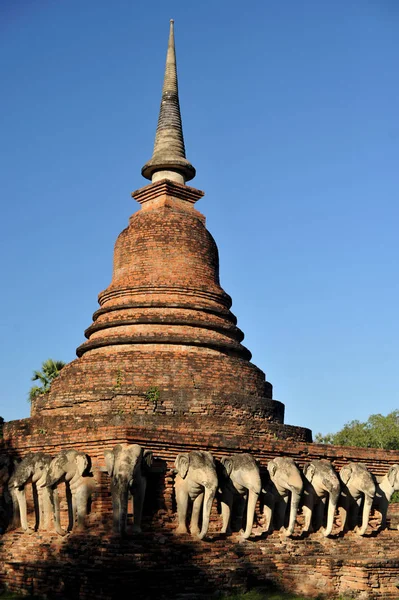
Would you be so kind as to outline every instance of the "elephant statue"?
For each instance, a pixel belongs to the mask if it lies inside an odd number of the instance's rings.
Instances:
[[[389,503],[394,492],[399,490],[399,464],[394,464],[389,469],[387,473],[383,476],[379,476],[375,477],[376,489],[376,494],[374,498],[373,506],[381,515],[380,529],[384,529],[386,526],[386,519]]]
[[[10,456],[3,454],[0,457],[0,534],[5,532],[9,527],[13,529],[19,527],[18,514],[18,504],[14,493],[11,479],[18,462],[13,460]]]
[[[293,459],[289,457],[276,457],[268,463],[267,468],[269,473],[270,479],[264,491],[264,513],[266,528],[267,531],[272,531],[274,526],[275,529],[281,529],[287,537],[293,534],[300,500],[303,489],[303,484],[301,474]],[[286,513],[289,499],[290,501],[289,520],[288,527],[285,528]]]
[[[114,532],[122,535],[126,535],[127,525],[128,501],[130,493],[133,498],[133,526],[132,530],[137,533],[141,531],[141,526],[142,512],[146,486],[146,482],[145,471],[151,466],[153,459],[153,453],[149,450],[143,450],[141,446],[137,444],[117,444],[113,450],[105,450],[105,459],[107,471],[111,479],[111,491],[113,510],[113,526]]]
[[[327,521],[326,527],[322,529],[323,535],[327,537],[331,534],[336,510],[340,494],[341,488],[339,479],[330,461],[324,459],[319,460],[314,460],[304,466],[303,473],[305,477],[305,481],[303,493],[303,504],[302,508],[305,519],[303,532],[307,532],[311,529],[312,523],[312,515],[316,530],[323,525],[324,517],[324,510],[328,498]]]
[[[221,533],[229,533],[231,514],[234,500],[244,500],[238,504],[242,506],[239,516],[242,523],[243,516],[244,502],[247,506],[246,527],[242,538],[247,539],[251,535],[253,524],[256,504],[261,490],[261,481],[259,469],[254,458],[248,454],[237,454],[228,458],[224,457],[221,460],[223,471],[219,480],[219,487],[221,495],[221,503],[223,523]]]
[[[215,463],[212,454],[206,451],[193,451],[188,453],[181,453],[176,457],[175,466],[177,473],[175,480],[175,492],[177,505],[178,521],[178,526],[175,533],[188,533],[187,526],[187,516],[189,500],[192,502],[192,512],[190,524],[190,531],[192,535],[198,536],[199,539],[203,539],[208,531],[210,516],[212,505],[218,486],[218,481]],[[203,507],[202,516],[202,526],[200,531],[199,527],[199,519],[201,511],[201,507]]]
[[[364,535],[367,528],[372,505],[376,492],[376,488],[373,477],[364,464],[360,463],[349,462],[340,469],[340,479],[342,484],[341,489],[340,505],[343,511],[342,524],[342,530],[346,531],[352,526],[356,525],[356,532],[360,535]],[[362,525],[357,527],[359,508],[363,501]]]
[[[88,500],[93,488],[92,478],[84,476],[88,474],[90,462],[88,456],[84,453],[72,449],[61,451],[51,462],[48,471],[46,479],[43,485],[48,489],[51,502],[54,519],[55,531],[60,535],[64,535],[67,533],[61,528],[60,517],[60,506],[58,494],[58,485],[62,482],[66,483],[69,519],[68,531],[76,530],[80,531],[85,528],[85,519],[87,512]]]
[[[51,505],[49,492],[45,485],[47,475],[52,459],[49,455],[40,452],[27,454],[15,468],[14,472],[9,481],[9,487],[12,497],[16,499],[20,518],[21,528],[26,532],[31,533],[36,530],[41,529],[48,530],[49,522],[49,517],[51,513]],[[35,509],[36,523],[33,529],[28,525],[27,518],[27,507],[25,489],[30,482],[32,484]]]

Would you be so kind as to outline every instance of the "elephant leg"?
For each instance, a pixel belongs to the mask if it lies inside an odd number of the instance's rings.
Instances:
[[[175,485],[175,491],[177,507],[178,522],[178,526],[176,530],[176,534],[184,534],[188,533],[186,521],[187,520],[188,500],[188,493],[186,492],[183,480],[179,481],[179,477],[177,477]]]
[[[75,525],[76,515],[76,500],[75,489],[71,489],[67,483],[66,488],[66,493],[68,509],[68,517],[69,521],[68,526],[68,532],[70,532],[74,529]]]
[[[40,519],[40,511],[38,494],[36,485],[32,482],[32,491],[34,508],[35,520],[34,531],[37,531],[39,527]]]
[[[265,531],[270,534],[273,530],[273,520],[275,503],[275,499],[273,495],[269,493],[265,495],[263,502],[264,502],[263,508],[263,512]]]
[[[373,497],[366,495],[365,494],[363,509],[362,520],[362,524],[360,528],[357,528],[357,533],[361,536],[365,534],[367,529],[371,510],[373,499]]]
[[[314,517],[313,522],[314,520],[313,526],[315,531],[317,531],[322,528],[324,524],[325,502],[325,498],[319,498],[314,510]]]
[[[60,521],[60,503],[59,499],[58,490],[56,486],[51,492],[50,496],[53,510],[55,530],[58,534],[62,536],[66,535],[66,531],[62,529]]]
[[[7,530],[13,529],[17,529],[21,526],[19,507],[14,487],[11,487],[7,490],[8,494],[4,496],[6,497],[7,512],[9,519],[8,519],[10,524]]]
[[[258,498],[258,494],[253,491],[254,490],[249,490],[248,495],[247,504],[247,508],[246,527],[243,535],[244,539],[248,539],[252,532],[253,525],[256,505]]]
[[[288,502],[288,496],[283,496],[285,497],[280,497],[278,501],[274,512],[275,528],[279,530],[284,528]]]
[[[16,487],[15,490],[15,494],[18,504],[19,511],[21,524],[22,529],[27,532],[34,532],[28,525],[27,520],[27,506],[25,492],[24,488],[20,489]]]
[[[312,531],[312,517],[314,505],[314,494],[307,492],[304,495],[304,502],[302,510],[304,517],[304,525],[302,531],[303,533],[307,533]]]
[[[387,518],[387,514],[389,503],[386,497],[380,499],[379,511],[381,515],[380,530],[385,529],[386,527]]]
[[[353,529],[358,528],[359,520],[359,514],[360,508],[362,501],[362,497],[358,497],[352,504],[352,508],[349,514],[350,524],[350,528]]]
[[[340,506],[341,526],[341,531],[344,532],[348,531],[349,525],[349,518],[350,500],[348,495],[346,494],[341,494]]]
[[[223,490],[221,498],[222,525],[221,533],[226,534],[231,534],[231,529],[230,524],[232,507],[233,503],[233,493],[229,490]]]
[[[143,477],[141,482],[136,485],[133,494],[133,524],[132,531],[136,533],[141,533],[141,527],[142,515],[144,500],[146,485],[146,481]]]
[[[235,494],[233,505],[233,514],[234,520],[233,529],[238,529],[242,535],[244,532],[243,525],[245,510],[247,503],[247,494]]]
[[[204,497],[204,493],[200,493],[193,501],[192,511],[190,523],[190,531],[192,536],[198,536],[200,532],[199,524],[199,520],[202,506]]]

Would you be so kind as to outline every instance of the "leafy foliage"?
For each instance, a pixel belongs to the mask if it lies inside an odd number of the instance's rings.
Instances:
[[[41,371],[34,371],[32,378],[32,381],[39,381],[40,385],[32,386],[29,392],[29,400],[31,401],[37,396],[41,394],[47,393],[50,389],[51,384],[54,379],[59,375],[59,373],[66,363],[57,360],[49,359],[42,363]]]
[[[315,435],[315,442],[320,443],[331,444],[343,446],[351,446],[373,448],[378,448],[390,450],[399,450],[399,410],[395,410],[385,416],[378,414],[371,415],[366,422],[362,422],[354,420],[346,424],[343,429],[333,434],[323,435],[319,433]]]

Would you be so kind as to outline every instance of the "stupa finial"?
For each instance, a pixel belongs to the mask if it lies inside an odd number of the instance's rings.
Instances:
[[[176,60],[174,36],[174,22],[171,18],[164,80],[160,110],[152,158],[142,167],[142,175],[153,182],[163,179],[168,179],[180,183],[184,183],[194,178],[196,170],[186,158],[179,102]]]

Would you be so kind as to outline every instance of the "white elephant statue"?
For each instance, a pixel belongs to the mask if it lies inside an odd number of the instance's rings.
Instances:
[[[242,508],[239,515],[241,523],[243,519],[243,510],[246,504],[247,511],[246,518],[246,527],[242,538],[247,539],[251,535],[253,524],[256,504],[261,490],[261,480],[258,466],[255,460],[250,454],[236,454],[230,457],[221,459],[221,463],[224,468],[219,480],[219,487],[221,494],[221,501],[222,517],[223,523],[221,533],[230,533],[230,524],[232,509],[235,500],[240,500],[234,504],[239,504]]]
[[[49,492],[54,520],[55,530],[60,535],[64,535],[67,533],[61,528],[60,515],[60,506],[57,486],[64,481],[66,485],[68,504],[69,520],[68,531],[82,531],[85,527],[85,520],[87,513],[88,501],[94,487],[94,483],[88,472],[90,463],[89,458],[85,453],[71,449],[61,451],[51,462],[48,471],[45,484]]]
[[[305,481],[303,493],[303,504],[302,509],[305,519],[303,532],[309,532],[312,527],[312,519],[316,530],[323,526],[324,514],[327,503],[327,522],[326,527],[322,529],[323,535],[327,537],[331,534],[333,526],[334,518],[340,494],[341,488],[339,479],[330,461],[323,459],[320,460],[314,460],[304,466],[303,471],[305,477]]]
[[[177,473],[175,480],[175,492],[177,505],[178,519],[178,525],[176,533],[188,533],[187,526],[187,516],[189,501],[192,501],[192,512],[190,524],[190,531],[192,535],[198,536],[199,539],[203,539],[208,531],[210,516],[212,505],[218,486],[218,481],[214,459],[210,452],[202,451],[193,451],[189,453],[181,453],[176,457],[175,466]],[[199,524],[199,519],[202,505],[203,506],[202,517],[202,526],[200,531]]]
[[[378,476],[375,478],[376,484],[376,492],[373,503],[373,507],[381,514],[380,530],[386,528],[386,520],[389,503],[394,492],[399,490],[399,464],[394,464],[389,469],[387,473],[383,476]]]
[[[303,483],[301,474],[293,459],[289,457],[276,457],[268,463],[267,469],[269,473],[270,479],[264,491],[264,513],[266,530],[281,529],[285,536],[290,536],[293,534],[300,500],[303,488]],[[284,528],[288,504],[289,502],[289,520],[288,527]]]
[[[153,453],[149,450],[143,450],[141,446],[137,444],[117,444],[113,450],[105,450],[105,459],[107,471],[111,479],[111,491],[113,510],[113,526],[114,532],[122,535],[126,535],[127,525],[128,503],[130,494],[133,498],[133,525],[132,530],[137,533],[141,531],[141,523],[143,506],[146,487],[146,482],[145,471],[151,466],[153,459]]]
[[[21,462],[17,464],[8,485],[12,498],[16,499],[19,513],[21,528],[26,532],[31,533],[36,530],[41,529],[47,530],[49,526],[49,519],[51,512],[51,505],[49,492],[45,485],[46,480],[52,457],[43,453],[30,453],[25,456]],[[27,507],[25,489],[27,484],[32,484],[33,494],[37,499],[37,504],[35,501],[35,512],[36,522],[33,528],[28,525],[27,518]]]
[[[359,535],[364,535],[367,529],[371,508],[376,492],[376,488],[372,474],[367,469],[365,465],[361,463],[350,462],[343,466],[340,471],[341,489],[340,505],[343,513],[342,522],[342,530],[345,531],[356,525],[355,530]],[[362,525],[357,528],[357,523],[359,510],[363,501]]]

